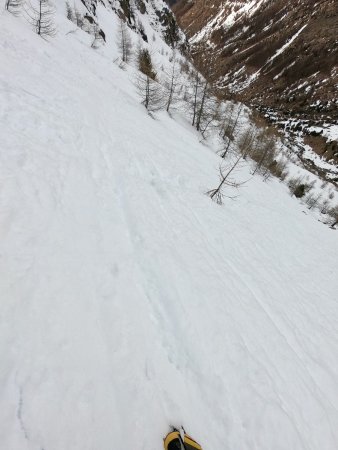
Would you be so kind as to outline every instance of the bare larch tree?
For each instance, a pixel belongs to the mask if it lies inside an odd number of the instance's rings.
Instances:
[[[236,112],[234,120],[232,118],[232,112],[231,114],[231,118],[229,124],[227,128],[226,137],[226,146],[225,144],[222,154],[221,152],[221,157],[224,159],[227,155],[229,151],[231,142],[234,138],[235,131],[239,121],[243,108],[243,104],[241,103],[240,103],[237,108],[237,112]]]
[[[223,201],[224,196],[223,189],[226,186],[234,188],[238,188],[246,182],[236,182],[231,176],[236,168],[239,164],[242,158],[240,154],[231,166],[223,169],[221,165],[219,169],[220,175],[220,182],[217,188],[211,190],[206,193],[212,200],[221,205]],[[234,197],[228,196],[232,199]]]
[[[188,104],[189,104],[192,111],[192,126],[195,126],[196,119],[198,108],[199,95],[202,84],[202,78],[198,71],[196,69],[193,73],[192,78],[193,82],[192,83],[192,92],[191,96],[189,96],[188,100]]]
[[[161,85],[158,83],[148,75],[142,73],[138,73],[136,80],[136,86],[138,95],[141,99],[141,103],[144,105],[148,112],[154,112],[159,110],[164,107],[163,94]]]
[[[131,39],[129,34],[129,30],[125,22],[121,19],[120,20],[118,31],[118,47],[120,52],[121,58],[124,63],[128,63],[130,59],[132,51],[132,44]]]
[[[179,72],[176,61],[174,58],[172,65],[171,71],[165,73],[164,87],[166,98],[166,103],[165,107],[167,112],[170,112],[170,108],[177,102],[178,98],[177,88],[179,84]]]
[[[56,33],[56,29],[54,23],[53,18],[55,11],[54,7],[50,4],[49,0],[37,0],[37,6],[30,5],[30,8],[27,12],[29,20],[37,34],[44,38],[54,36]]]

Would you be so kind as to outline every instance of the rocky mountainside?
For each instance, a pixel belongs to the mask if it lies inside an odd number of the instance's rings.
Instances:
[[[276,109],[285,115],[291,114],[307,119],[324,120],[337,118],[338,102],[338,41],[337,37],[338,23],[338,0],[295,0],[289,3],[282,0],[253,0],[249,1],[217,0],[210,2],[203,0],[180,0],[173,5],[178,21],[189,37],[193,46],[204,41],[217,53],[217,77],[221,86],[239,94],[244,99],[257,106]]]
[[[172,12],[163,0],[152,0],[151,2],[147,0],[108,0],[105,2],[102,0],[80,0],[85,13],[84,17],[90,24],[97,23],[97,10],[99,4],[106,9],[111,11],[117,14],[119,18],[125,20],[129,28],[137,33],[144,42],[149,42],[154,32],[159,34],[170,47],[178,49],[184,53],[187,44],[185,35],[180,29]],[[105,31],[100,29],[102,37],[105,41]],[[144,23],[150,23],[147,31]],[[142,17],[148,19],[144,21]]]

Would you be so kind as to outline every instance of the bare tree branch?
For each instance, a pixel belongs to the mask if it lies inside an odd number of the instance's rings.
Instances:
[[[223,202],[224,195],[223,190],[224,186],[226,186],[234,188],[238,188],[242,185],[246,183],[246,181],[242,182],[236,182],[231,176],[231,175],[239,164],[242,157],[240,154],[231,166],[225,169],[224,170],[220,164],[219,170],[220,174],[220,182],[217,188],[211,190],[206,192],[206,193],[212,200],[221,205]],[[235,198],[230,196],[229,198]]]
[[[37,0],[37,7],[33,6],[29,3],[29,8],[26,12],[29,21],[37,34],[44,38],[49,37],[53,37],[56,33],[56,29],[53,20],[55,12],[55,8],[50,4],[49,0]]]

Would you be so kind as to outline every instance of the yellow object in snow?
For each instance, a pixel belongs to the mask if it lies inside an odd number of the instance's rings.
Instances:
[[[168,434],[164,440],[164,449],[167,450],[202,450],[202,447],[193,439],[188,435],[184,433],[184,436],[183,441],[179,432],[177,431],[173,431]]]

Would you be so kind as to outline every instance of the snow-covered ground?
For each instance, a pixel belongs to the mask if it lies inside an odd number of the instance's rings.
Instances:
[[[336,450],[338,442],[338,320],[337,233],[303,213],[297,200],[291,198],[285,185],[273,180],[265,184],[256,176],[244,186],[235,202],[228,199],[219,207],[203,193],[216,186],[219,160],[179,114],[174,120],[162,111],[154,121],[140,104],[133,85],[134,69],[122,70],[114,64],[116,23],[98,6],[107,34],[107,46],[97,50],[90,49],[90,36],[80,31],[66,34],[75,27],[59,14],[58,35],[47,43],[34,34],[23,20],[1,11],[0,20],[0,209],[1,213],[0,354],[0,448],[8,450],[159,450],[170,424],[182,425],[208,450]],[[245,166],[237,176],[240,181],[251,177]]]

